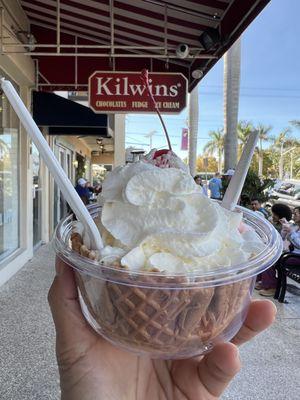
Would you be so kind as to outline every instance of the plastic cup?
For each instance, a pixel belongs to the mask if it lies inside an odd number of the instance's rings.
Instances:
[[[187,358],[203,354],[212,349],[215,344],[231,340],[239,330],[246,316],[257,275],[272,266],[280,256],[282,251],[282,240],[278,233],[269,222],[248,209],[237,207],[236,210],[243,213],[243,222],[255,230],[265,245],[264,251],[245,262],[235,266],[213,269],[208,272],[196,271],[185,275],[179,274],[168,276],[162,273],[148,272],[132,272],[114,267],[114,257],[107,257],[101,260],[101,264],[82,256],[71,249],[70,238],[74,224],[72,215],[61,221],[57,227],[53,241],[57,256],[74,269],[82,312],[90,325],[102,336],[116,346],[140,355],[147,355],[153,358],[174,359]],[[92,216],[96,217],[101,207],[93,206],[90,211]]]

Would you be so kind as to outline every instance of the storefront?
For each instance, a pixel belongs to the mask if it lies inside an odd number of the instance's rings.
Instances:
[[[110,2],[110,9],[93,1],[88,8],[82,3],[63,0],[44,3],[33,0],[2,0],[1,4],[0,55],[0,74],[12,82],[27,107],[31,107],[32,90],[53,92],[58,90],[87,93],[89,76],[96,71],[141,71],[144,67],[155,73],[181,73],[187,79],[190,92],[228,49],[269,1],[269,0],[217,2],[207,6],[207,1],[191,2],[184,7],[178,3],[141,1],[133,7],[125,2]],[[7,280],[32,257],[34,248],[43,242],[48,242],[55,226],[67,209],[62,195],[55,185],[39,155],[4,96],[0,95],[0,285]],[[80,175],[91,181],[95,170],[99,174],[125,162],[125,114],[111,113],[105,126],[107,143],[96,144],[96,137],[106,137],[99,133],[99,124],[90,124],[88,132],[82,122],[84,118],[74,108],[69,114],[73,119],[73,125],[61,125],[57,119],[67,115],[59,105],[56,110],[50,105],[42,108],[46,117],[55,117],[57,121],[39,124],[45,137],[73,184]],[[107,80],[102,84],[106,94],[111,95]],[[129,13],[131,17],[124,26],[122,19]],[[120,91],[120,84],[115,84],[116,93]],[[187,51],[181,53],[182,44]]]
[[[52,140],[52,149],[69,179],[75,187],[78,177],[82,177],[87,180],[91,180],[90,166],[91,158],[91,151],[75,136],[67,136],[55,135]],[[50,178],[50,191],[53,202],[53,207],[50,208],[50,220],[49,233],[52,234],[55,227],[62,217],[66,215],[69,211],[68,206],[61,192],[52,178]]]
[[[39,158],[31,145],[26,133],[5,95],[1,93],[0,98],[0,285],[8,279],[16,272],[32,257],[34,243],[39,239],[40,222],[38,222],[41,211],[39,171]],[[31,89],[35,86],[35,69],[33,59],[22,55],[0,55],[0,75],[11,82],[28,108],[30,108]],[[9,11],[4,9],[3,18],[3,31],[6,37],[14,40],[12,31],[29,29],[29,24],[18,2],[10,1]]]

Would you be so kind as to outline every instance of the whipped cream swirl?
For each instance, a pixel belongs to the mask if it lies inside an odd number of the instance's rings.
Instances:
[[[226,210],[203,194],[200,186],[196,185],[191,175],[182,169],[172,168],[162,169],[144,161],[117,168],[109,173],[103,184],[102,196],[104,201],[101,220],[103,225],[102,234],[107,244],[101,255],[117,254],[122,257],[121,264],[133,270],[156,270],[168,273],[181,273],[193,271],[198,269],[205,270],[237,264],[247,260],[252,256],[258,253],[264,248],[264,244],[254,231],[250,230],[241,233],[239,229],[242,218],[242,214]]]

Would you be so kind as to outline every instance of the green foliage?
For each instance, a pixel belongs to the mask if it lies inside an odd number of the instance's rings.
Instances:
[[[246,206],[250,205],[252,198],[258,198],[261,202],[265,202],[268,198],[268,190],[274,186],[274,180],[267,178],[262,180],[258,175],[253,169],[249,169],[242,192],[241,199],[241,205]]]
[[[300,129],[300,120],[293,120],[288,122],[290,123],[290,124],[299,129]]]
[[[278,153],[268,149],[263,151],[263,172],[262,176],[271,178],[270,177],[274,178],[278,177],[278,171],[279,157],[280,157]],[[255,152],[252,159],[250,167],[253,171],[258,171],[259,156],[258,152]]]
[[[204,149],[204,153],[208,154],[209,155],[213,155],[216,151],[218,155],[218,170],[221,171],[222,167],[222,157],[224,149],[224,135],[223,128],[221,129],[216,130],[218,131],[211,131],[207,134],[210,136],[211,140],[205,144]]]
[[[247,121],[239,121],[237,127],[237,131],[238,139],[243,148],[243,146],[246,142],[252,131],[253,133],[254,128],[251,122]]]
[[[256,129],[259,133],[259,140],[250,167],[253,171],[260,172],[263,177],[274,178],[279,178],[281,171],[283,178],[291,177],[294,179],[300,179],[300,140],[292,136],[292,127],[295,129],[300,129],[300,120],[294,120],[289,123],[293,126],[289,126],[284,128],[273,136],[269,135],[272,129],[272,125],[264,125],[260,123],[254,125],[249,121],[239,121],[237,128],[238,140],[238,158],[241,156],[242,150],[250,134]],[[224,146],[224,138],[223,127],[217,130],[209,132],[210,139],[204,147],[204,155],[210,155],[217,154],[218,170],[221,171]],[[200,154],[198,163],[201,170],[202,168]],[[268,143],[267,147],[264,143]]]
[[[220,151],[223,152],[224,146],[224,137],[223,128],[215,131],[211,131],[207,134],[210,136],[211,140],[209,142],[208,141],[204,147],[204,152],[206,152],[211,155],[212,154],[216,151]]]
[[[214,173],[218,171],[218,164],[216,158],[211,156],[205,157],[207,160],[207,167],[205,167],[204,161],[204,157],[199,155],[197,158],[196,165],[197,172],[203,172],[205,171],[210,172],[214,172]]]

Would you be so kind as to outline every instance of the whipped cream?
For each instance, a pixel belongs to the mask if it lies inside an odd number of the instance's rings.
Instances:
[[[159,168],[148,162],[141,161],[122,167],[118,167],[107,175],[102,187],[102,196],[103,206],[101,220],[103,226],[99,229],[107,245],[103,250],[101,256],[118,255],[121,259],[121,264],[132,270],[148,270],[163,271],[167,273],[181,273],[193,271],[199,269],[203,270],[234,265],[245,261],[263,250],[264,244],[255,232],[251,230],[238,231],[242,220],[242,214],[226,210],[203,194],[200,186],[196,185],[191,175],[182,169],[174,168]]]

